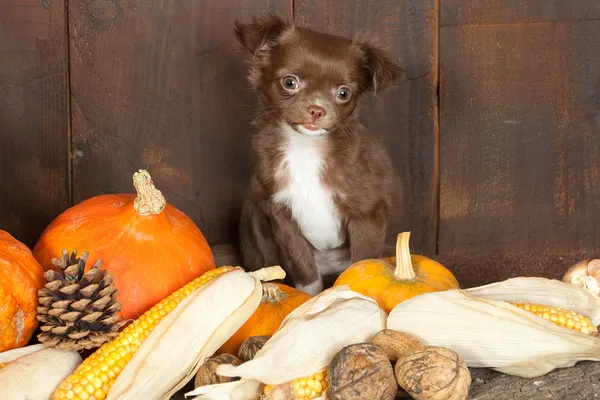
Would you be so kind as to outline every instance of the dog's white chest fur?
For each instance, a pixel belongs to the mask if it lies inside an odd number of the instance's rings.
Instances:
[[[290,208],[294,219],[298,224],[304,236],[316,249],[323,250],[332,249],[341,245],[340,227],[341,223],[339,214],[336,208],[331,191],[323,185],[321,178],[324,165],[324,160],[322,152],[323,137],[313,137],[301,134],[287,126],[283,128],[286,136],[287,142],[283,149],[284,156],[279,168],[278,174],[284,174],[287,179],[287,185],[274,196],[273,200],[278,203],[287,204]]]

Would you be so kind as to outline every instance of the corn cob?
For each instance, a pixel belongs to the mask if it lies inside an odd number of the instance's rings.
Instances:
[[[53,395],[52,400],[74,399],[79,400],[104,400],[116,379],[144,341],[160,321],[196,290],[215,278],[230,271],[242,269],[238,267],[224,266],[210,270],[173,293],[147,311],[130,325],[125,328],[112,340],[104,344],[91,355],[70,375],[60,384]]]
[[[536,304],[524,303],[509,303],[521,309],[527,311],[556,324],[560,326],[568,328],[587,334],[597,332],[597,328],[593,324],[590,319],[573,311],[567,310],[557,307]]]
[[[326,369],[307,378],[301,378],[285,384],[282,386],[289,385],[293,390],[294,400],[307,400],[320,398],[327,390],[328,386]],[[264,393],[269,399],[269,394],[278,386],[269,385],[265,385],[264,389]]]

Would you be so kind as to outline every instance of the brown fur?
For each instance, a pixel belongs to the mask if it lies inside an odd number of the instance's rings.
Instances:
[[[252,138],[253,173],[243,206],[240,225],[240,248],[245,268],[253,270],[272,265],[282,265],[294,284],[307,285],[318,279],[314,248],[305,238],[287,206],[273,202],[272,197],[287,184],[287,177],[279,168],[283,157],[281,149],[284,140],[279,123],[295,124],[308,123],[327,130],[326,137],[320,149],[327,160],[321,181],[334,193],[334,202],[342,218],[343,247],[332,251],[332,257],[344,257],[347,252],[351,261],[382,256],[387,223],[391,212],[395,178],[389,157],[377,138],[357,121],[358,100],[366,91],[379,91],[401,80],[404,71],[392,61],[381,48],[371,42],[354,40],[317,32],[293,25],[274,15],[246,24],[236,21],[235,33],[240,44],[248,56],[249,71],[248,78],[259,99],[258,115],[253,124],[255,132]],[[300,75],[304,86],[296,93],[291,95],[282,85],[282,77],[291,74]],[[312,120],[306,109],[312,105],[315,95],[319,98],[326,113],[322,119]],[[349,100],[341,103],[335,91],[338,85],[345,85],[352,94]]]

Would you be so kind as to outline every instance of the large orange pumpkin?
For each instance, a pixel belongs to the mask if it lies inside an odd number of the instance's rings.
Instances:
[[[280,283],[263,283],[263,294],[260,305],[254,313],[245,323],[217,352],[217,354],[227,353],[237,355],[240,347],[243,342],[251,336],[271,336],[276,332],[287,315],[312,297],[310,294],[304,292]]]
[[[409,244],[410,232],[405,232],[398,235],[396,246],[396,257],[392,257],[380,259],[369,259],[356,262],[343,272],[335,281],[334,286],[347,285],[354,291],[376,300],[382,309],[389,313],[396,305],[405,300],[423,293],[459,288],[459,284],[453,274],[441,264],[424,256],[410,254]]]
[[[84,251],[89,251],[91,261],[101,258],[105,269],[113,273],[122,308],[120,316],[125,319],[135,319],[171,293],[215,266],[214,256],[204,236],[195,223],[184,213],[166,202],[161,192],[155,188],[147,171],[141,170],[133,175],[133,183],[138,194],[106,194],[90,198],[66,210],[47,227],[34,248],[33,253],[44,269],[57,269],[52,263],[52,258],[60,256],[62,249]],[[85,269],[89,269],[94,262],[89,262]]]
[[[29,248],[5,231],[0,230],[0,352],[25,346],[29,341],[38,324],[36,317],[37,313],[37,291],[45,285],[44,271],[33,255]]]

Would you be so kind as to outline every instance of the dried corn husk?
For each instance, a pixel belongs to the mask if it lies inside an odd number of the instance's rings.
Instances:
[[[48,347],[42,344],[37,344],[0,353],[0,363],[7,364],[0,369],[0,399],[5,400],[48,400],[61,381],[67,376],[82,362],[82,358],[77,351]]]
[[[222,365],[217,368],[217,373],[224,376],[241,377],[241,381],[200,387],[186,394],[186,396],[199,396],[198,399],[221,400],[246,400],[253,399],[259,394],[263,384],[277,385],[317,373],[327,368],[331,360],[344,346],[366,341],[384,328],[387,315],[375,301],[351,290],[346,285],[325,290],[291,312],[283,321],[280,327],[257,353],[254,358],[238,366]]]
[[[23,347],[17,348],[2,352],[0,352],[0,364],[6,364],[18,358],[34,352],[38,351],[47,347],[46,345],[42,344],[34,344],[36,345],[31,345]]]
[[[281,279],[286,275],[280,267],[274,267],[251,273],[240,270],[232,271],[213,279],[184,300],[158,324],[126,366],[116,380],[106,400],[151,399],[167,399],[194,377],[199,367],[243,325],[259,306],[262,295],[262,286],[260,280]]]
[[[595,325],[600,324],[600,299],[580,287],[557,280],[537,277],[518,277],[499,282],[467,289],[464,291],[471,296],[509,302],[535,303],[549,305],[575,311],[590,318]]]
[[[600,319],[600,301],[580,287],[549,279],[524,277],[466,290],[452,290],[423,294],[401,303],[392,310],[387,321],[387,328],[413,334],[427,345],[446,347],[458,353],[470,367],[486,367],[508,374],[526,377],[536,377],[547,373],[556,368],[569,367],[582,360],[600,360],[600,340],[592,336],[562,327],[512,305],[507,302],[535,303],[545,304],[568,309],[588,317],[596,324]]]

